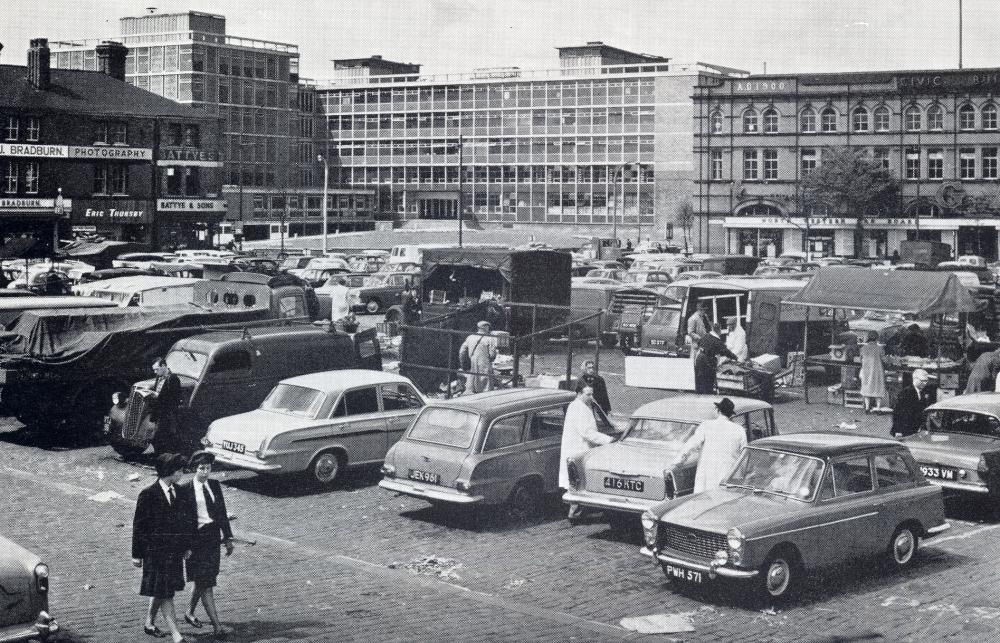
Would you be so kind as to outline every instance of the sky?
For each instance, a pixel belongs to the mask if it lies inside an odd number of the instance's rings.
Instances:
[[[1,63],[24,65],[29,38],[47,37],[51,40],[113,37],[119,34],[118,17],[144,14],[153,5],[158,13],[201,11],[226,15],[228,34],[299,45],[301,76],[321,80],[331,76],[332,58],[355,58],[378,54],[389,60],[421,63],[424,74],[455,73],[486,67],[557,68],[557,47],[577,45],[596,40],[628,50],[666,56],[678,62],[700,61],[739,68],[755,73],[771,73],[956,68],[958,64],[958,0],[625,0],[618,2],[590,0],[266,0],[3,0],[4,10],[0,23]],[[964,0],[963,67],[1000,67],[1000,56],[991,45],[992,30],[1000,21],[1000,3],[996,0]]]

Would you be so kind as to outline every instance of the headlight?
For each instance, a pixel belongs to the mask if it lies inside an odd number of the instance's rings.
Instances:
[[[744,535],[738,528],[731,528],[727,534],[727,543],[731,550],[738,550],[742,549],[744,542]]]
[[[206,436],[202,438],[201,437],[200,444],[203,446],[207,448],[207,447],[211,447],[213,444],[211,440]]]
[[[118,392],[116,392],[112,394],[111,398],[113,405],[118,406],[120,402],[121,398],[121,394]]]
[[[47,565],[43,563],[40,563],[35,566],[34,571],[36,586],[38,592],[47,592],[49,587],[48,577],[49,579],[49,569]]]
[[[728,562],[729,558],[729,553],[725,550],[720,550],[716,552],[714,560],[720,565],[724,565]]]
[[[641,517],[641,522],[643,529],[643,535],[646,543],[651,549],[656,547],[658,532],[658,522],[656,518],[652,513],[644,512]]]

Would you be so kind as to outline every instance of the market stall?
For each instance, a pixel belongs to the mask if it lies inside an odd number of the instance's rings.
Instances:
[[[806,307],[807,321],[811,311],[828,319],[835,326],[846,317],[846,311],[871,311],[885,313],[910,314],[918,318],[931,320],[930,331],[937,338],[935,354],[928,356],[891,356],[884,361],[887,385],[894,390],[906,385],[913,370],[920,368],[927,370],[936,381],[942,391],[958,391],[967,364],[963,357],[957,360],[942,357],[940,348],[943,343],[944,329],[943,319],[945,314],[968,313],[977,310],[976,302],[954,274],[941,272],[861,270],[847,267],[822,267],[804,288],[782,303]],[[830,353],[823,355],[805,355],[805,366],[839,367],[842,371],[839,400],[847,406],[860,405],[858,377],[860,358],[848,343],[831,345]],[[808,322],[804,328],[805,339],[803,345],[808,346]],[[808,403],[808,386],[803,380],[804,396]],[[838,402],[838,395],[829,395],[827,401]],[[829,393],[836,393],[832,386]]]

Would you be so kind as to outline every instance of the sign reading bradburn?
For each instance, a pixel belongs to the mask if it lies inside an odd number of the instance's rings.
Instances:
[[[981,70],[977,71],[929,72],[896,75],[896,85],[899,92],[905,94],[932,93],[939,93],[957,91],[982,90],[994,91],[1000,88],[1000,70]]]
[[[67,146],[59,145],[48,145],[33,143],[0,143],[0,156],[7,157],[34,157],[57,158],[68,158],[68,150]]]

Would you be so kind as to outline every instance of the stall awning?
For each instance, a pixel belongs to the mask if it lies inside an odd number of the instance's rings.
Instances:
[[[453,268],[457,266],[464,266],[481,269],[499,271],[509,283],[511,279],[511,251],[507,249],[479,248],[448,248],[446,249],[433,249],[425,250],[423,254],[424,262],[428,277],[439,267]]]
[[[909,270],[884,271],[850,267],[820,267],[816,274],[800,292],[784,300],[785,304],[814,307],[868,310],[893,313],[911,313],[921,317],[959,312],[971,312],[977,310],[976,302],[954,274],[947,272],[917,271]]]

